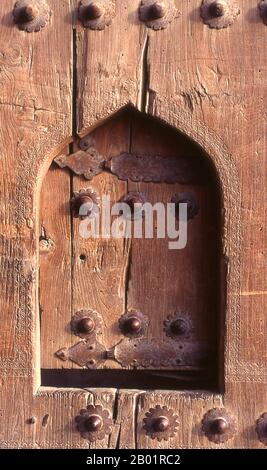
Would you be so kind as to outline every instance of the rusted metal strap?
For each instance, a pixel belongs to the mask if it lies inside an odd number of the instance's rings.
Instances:
[[[204,184],[207,179],[207,174],[206,167],[200,159],[190,156],[180,156],[139,155],[128,153],[123,153],[108,160],[99,154],[95,148],[90,148],[86,151],[80,150],[68,156],[61,155],[54,160],[62,168],[67,167],[72,170],[75,174],[84,176],[87,180],[91,180],[94,176],[104,171],[109,171],[115,175],[121,180],[130,180],[136,182],[143,182],[193,184]]]

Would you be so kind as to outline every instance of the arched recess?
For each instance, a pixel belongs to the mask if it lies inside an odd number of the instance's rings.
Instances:
[[[161,119],[144,115],[129,107],[122,110],[86,135],[90,148],[100,156],[100,170],[90,181],[76,174],[75,157],[61,156],[51,166],[43,182],[40,205],[40,273],[39,277],[42,385],[79,387],[84,386],[107,386],[129,388],[204,388],[222,390],[224,371],[224,331],[228,277],[225,270],[226,244],[225,228],[230,229],[228,208],[230,191],[228,161],[218,165],[218,158],[225,158],[226,152],[210,142],[210,148],[205,148],[206,136],[198,129],[198,136],[192,136],[186,126],[186,121],[177,123],[177,114],[172,118],[170,108],[166,119],[159,105],[156,109]],[[188,242],[184,250],[169,250],[168,239],[116,239],[107,237],[83,239],[79,234],[80,220],[73,217],[69,205],[74,192],[89,188],[100,197],[104,194],[109,194],[112,202],[120,201],[128,192],[140,192],[148,202],[171,202],[174,196],[193,197],[193,213],[188,225]],[[127,312],[142,312],[145,327],[139,338],[128,338],[120,327],[120,318]],[[87,336],[76,331],[71,321],[76,313],[94,318],[95,330]],[[186,332],[173,333],[170,329],[172,318],[186,321]],[[78,141],[71,150],[78,151]],[[156,156],[157,164],[153,171]],[[136,175],[137,161],[139,170]]]

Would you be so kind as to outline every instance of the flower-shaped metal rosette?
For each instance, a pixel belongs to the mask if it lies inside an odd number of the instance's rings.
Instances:
[[[142,207],[146,202],[146,198],[143,193],[137,192],[129,192],[120,200],[120,204],[121,203],[128,205],[129,213],[130,214],[125,214],[123,210],[122,209],[122,214],[124,214],[128,219],[135,220],[140,219],[144,214],[142,211]]]
[[[15,24],[17,24],[18,28],[27,32],[37,32],[41,30],[45,26],[49,20],[51,13],[50,8],[45,0],[20,0],[16,2],[13,12],[13,16]]]
[[[139,7],[139,16],[141,21],[145,22],[146,26],[155,30],[159,30],[164,29],[174,20],[172,19],[179,17],[180,13],[177,9],[175,5],[173,0],[142,0]]]
[[[164,321],[164,331],[167,336],[173,339],[178,339],[190,337],[193,331],[192,321],[190,317],[187,313],[181,312],[176,312],[172,315],[169,315]]]
[[[234,418],[224,409],[213,408],[206,413],[202,421],[202,430],[208,439],[213,442],[217,444],[223,443],[227,441],[233,437],[236,432],[237,428],[236,422]]]
[[[99,208],[100,202],[99,198],[94,190],[90,188],[82,189],[78,192],[74,192],[74,196],[72,198],[70,202],[71,206],[71,210],[74,218],[79,218],[83,219],[88,218],[92,219],[96,217],[99,213]]]
[[[256,426],[256,431],[259,439],[266,447],[267,445],[267,412],[265,412],[258,418]]]
[[[195,195],[191,192],[182,192],[176,194],[172,197],[171,202],[175,204],[175,215],[178,220],[179,220],[180,216],[180,209],[179,204],[187,204],[187,220],[193,219],[199,212],[199,205],[197,201],[196,200]]]
[[[93,310],[80,310],[73,315],[71,321],[71,329],[74,334],[79,337],[84,339],[101,334],[102,323],[102,319],[99,313]]]
[[[203,20],[210,28],[220,29],[225,28],[229,26],[233,23],[240,12],[240,9],[237,3],[233,0],[203,0],[201,7],[200,13]]]
[[[110,25],[115,14],[115,4],[114,0],[80,0],[78,12],[79,19],[82,23],[85,28],[89,28],[93,30],[102,30],[106,27]]]
[[[124,336],[131,338],[135,338],[143,336],[145,334],[148,324],[148,319],[143,313],[139,311],[132,310],[128,311],[121,316],[119,320],[119,327]]]
[[[82,438],[92,442],[99,440],[103,440],[106,436],[110,434],[112,430],[112,422],[109,411],[103,408],[99,405],[89,405],[86,409],[82,409],[79,415],[75,417],[75,421],[77,426],[77,429],[80,433]]]
[[[156,439],[159,441],[164,440],[166,441],[175,436],[177,430],[178,424],[178,417],[174,414],[173,410],[169,409],[165,406],[158,405],[154,408],[150,408],[148,412],[146,412],[146,416],[143,421],[144,423],[143,427],[146,432],[146,435],[150,436],[152,439]]]

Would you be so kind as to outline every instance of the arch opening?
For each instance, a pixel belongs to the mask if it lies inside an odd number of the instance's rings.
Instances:
[[[219,181],[211,158],[194,142],[172,127],[128,107],[92,130],[84,140],[88,140],[82,152],[93,152],[92,175],[81,171],[81,164],[77,165],[77,152],[83,157],[76,141],[73,146],[73,162],[67,154],[52,164],[42,184],[40,211],[40,234],[39,245],[40,273],[41,365],[42,385],[46,386],[142,388],[175,389],[204,389],[221,391],[223,387],[224,297],[221,286],[225,284],[221,272],[222,246],[221,195]],[[141,195],[145,202],[162,205],[166,212],[152,220],[152,238],[118,238],[101,233],[99,237],[80,237],[81,218],[75,217],[69,201],[82,190],[88,190],[99,199],[104,195],[110,198],[111,205],[125,200],[130,195]],[[183,249],[170,249],[170,238],[167,233],[158,239],[158,226],[168,210],[167,203],[187,203],[187,241]],[[86,318],[93,321],[93,332],[80,332],[78,322]],[[130,317],[139,321],[134,332],[126,324]],[[177,219],[175,229],[181,228]],[[103,210],[100,204],[100,217]]]

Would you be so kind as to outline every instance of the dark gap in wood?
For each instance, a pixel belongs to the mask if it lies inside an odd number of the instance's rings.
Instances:
[[[125,299],[124,303],[125,313],[128,309],[128,295],[130,280],[131,272],[132,254],[132,250],[131,246],[130,246],[128,254],[127,264],[126,268],[125,277]],[[126,250],[127,248],[127,238],[126,240]],[[131,241],[128,242],[131,243]]]
[[[138,395],[135,397],[134,408],[134,439],[135,449],[138,449],[138,433],[139,427],[138,429],[139,411],[139,404],[141,399],[142,401],[142,395]]]
[[[40,302],[40,287],[39,285],[38,291],[39,307],[39,326],[41,332],[42,324],[42,320],[43,308]],[[39,276],[40,278],[40,273]]]
[[[131,240],[128,240],[127,237],[124,241],[124,249],[128,250],[128,256],[126,269],[125,274],[124,298],[124,311],[126,312],[128,309],[128,295],[130,279],[131,263],[132,262],[131,255],[131,244],[129,250],[128,249],[128,243],[132,244],[131,243]],[[129,129],[128,146],[128,150],[130,154],[132,150],[132,120],[133,118],[131,113],[128,114],[129,124]],[[127,179],[126,184],[126,193],[128,193],[129,189],[129,182]]]
[[[120,445],[121,429],[121,423],[120,426],[117,438],[115,449],[120,449]],[[111,439],[111,434],[110,437]]]
[[[73,29],[72,44],[72,135],[75,136],[77,131],[77,34],[76,29]]]
[[[205,371],[193,371],[171,372],[159,370],[152,371],[136,370],[122,370],[110,369],[93,371],[89,370],[45,369],[41,369],[41,385],[47,387],[70,388],[109,388],[147,390],[204,390],[218,392],[217,385],[214,380],[214,373],[209,374]]]

